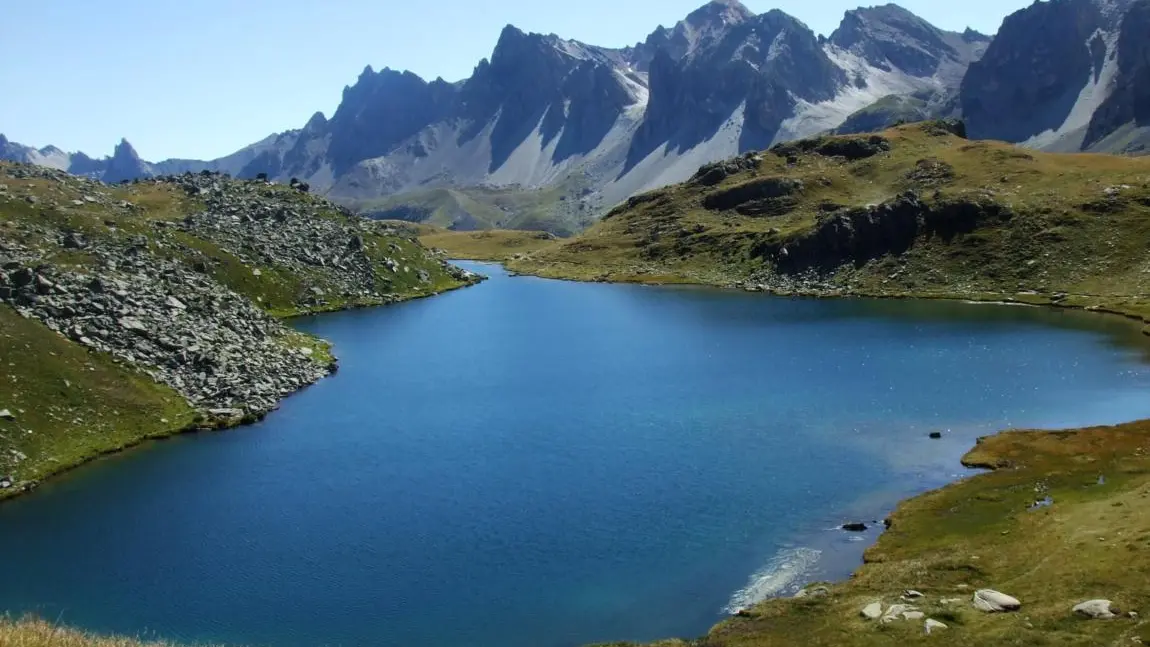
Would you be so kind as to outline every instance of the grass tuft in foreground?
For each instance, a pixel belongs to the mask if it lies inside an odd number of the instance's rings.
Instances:
[[[39,619],[30,617],[17,620],[0,616],[0,646],[7,647],[174,647],[173,643],[145,641],[123,637],[101,637],[58,626]]]

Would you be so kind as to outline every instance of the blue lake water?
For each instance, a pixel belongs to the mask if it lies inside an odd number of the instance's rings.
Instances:
[[[965,474],[957,461],[979,436],[1007,427],[1073,426],[1150,417],[1150,370],[1138,330],[1123,321],[1082,313],[942,302],[783,299],[715,290],[570,283],[508,276],[498,267],[468,265],[494,277],[481,286],[399,306],[299,320],[297,326],[335,341],[341,373],[292,398],[263,423],[246,429],[169,440],[82,468],[0,508],[0,606],[87,628],[184,640],[279,646],[568,647],[596,641],[700,635],[732,607],[766,595],[791,594],[802,582],[846,576],[875,535],[851,536],[832,528],[846,520],[880,520],[898,500]],[[947,431],[941,442],[926,438],[934,430]]]

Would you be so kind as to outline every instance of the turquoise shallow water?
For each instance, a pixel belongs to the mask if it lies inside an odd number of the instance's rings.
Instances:
[[[597,641],[701,634],[725,609],[765,595],[791,593],[802,581],[846,576],[868,541],[832,529],[846,519],[879,520],[899,499],[962,475],[958,459],[977,437],[1008,426],[1071,426],[1150,417],[1150,374],[1138,332],[1125,322],[1079,313],[955,303],[792,300],[713,290],[568,283],[506,275],[497,267],[480,266],[494,278],[481,286],[395,307],[301,319],[298,326],[336,341],[341,373],[286,401],[282,409],[255,427],[164,442],[83,468],[0,510],[0,610],[27,611],[93,629],[250,645],[367,645],[449,647],[566,647]],[[932,430],[948,430],[942,442],[926,438]]]

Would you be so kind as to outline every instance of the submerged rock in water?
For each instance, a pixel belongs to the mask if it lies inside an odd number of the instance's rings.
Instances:
[[[847,522],[849,523],[844,523],[841,527],[842,530],[850,532],[864,532],[868,530],[868,526],[862,522]]]

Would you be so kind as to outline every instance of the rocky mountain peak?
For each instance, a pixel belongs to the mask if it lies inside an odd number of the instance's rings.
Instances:
[[[649,71],[650,97],[643,125],[629,153],[628,164],[636,164],[664,142],[670,142],[677,150],[684,151],[712,138],[732,119],[740,121],[738,149],[767,148],[800,99],[812,103],[829,100],[846,82],[846,74],[828,58],[814,33],[802,22],[777,9],[761,15],[753,16],[693,44],[695,49],[677,61],[672,49],[662,47],[653,58]]]
[[[682,24],[696,28],[710,28],[720,26],[726,26],[738,24],[752,18],[755,14],[738,0],[712,0],[689,14]]]
[[[839,27],[830,35],[829,42],[833,45],[862,57],[870,65],[886,71],[897,69],[917,77],[927,77],[936,74],[943,63],[951,61],[960,63],[963,67],[981,54],[983,40],[941,30],[909,11],[895,4],[849,10]]]
[[[322,111],[317,111],[308,121],[302,130],[306,133],[317,133],[322,131],[328,122],[327,118]]]
[[[342,101],[331,119],[324,123],[320,121],[322,114],[313,116],[308,125],[318,131],[332,133],[327,156],[337,174],[345,172],[358,162],[385,155],[429,124],[444,117],[454,102],[455,92],[453,87],[443,82],[429,83],[411,71],[399,71],[385,68],[375,73],[369,65],[352,86],[345,88]]]
[[[969,27],[967,27],[962,34],[962,37],[965,42],[972,43],[984,42],[989,43],[993,38],[993,37],[977,31]]]
[[[102,178],[105,182],[114,183],[144,177],[149,177],[153,175],[150,168],[140,157],[132,145],[125,138],[115,147],[112,157],[107,160],[107,167]]]

